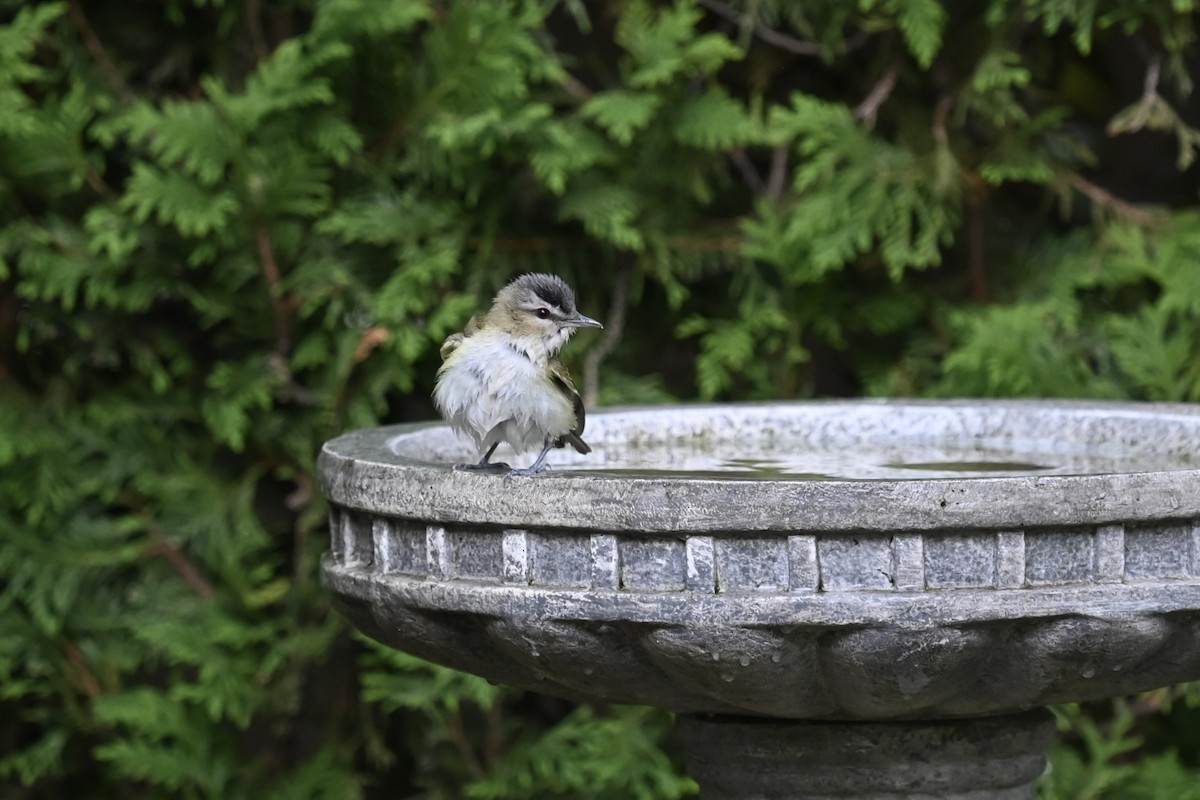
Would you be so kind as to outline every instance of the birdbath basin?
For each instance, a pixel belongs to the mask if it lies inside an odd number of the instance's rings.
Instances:
[[[320,458],[321,485],[331,504],[332,545],[322,575],[341,612],[367,634],[387,645],[507,684],[578,700],[657,705],[676,712],[691,771],[706,798],[1030,798],[1053,733],[1047,704],[1103,698],[1200,678],[1200,409],[1179,405],[1028,401],[853,401],[670,407],[597,413],[587,420],[592,455],[555,451],[552,472],[530,479],[451,470],[475,455],[443,425],[405,425],[352,432],[326,443]]]

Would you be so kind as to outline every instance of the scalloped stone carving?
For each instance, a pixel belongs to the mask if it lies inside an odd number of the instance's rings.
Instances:
[[[346,595],[376,597],[372,635],[383,626],[388,643],[440,662],[519,685],[576,698],[658,704],[677,711],[754,714],[813,719],[890,719],[1006,713],[1048,703],[1092,699],[1200,677],[1200,580],[1195,572],[1198,523],[1193,521],[1016,531],[756,536],[650,536],[421,523],[333,507],[334,548],[325,565],[326,582]],[[501,661],[476,638],[483,629],[509,660]],[[363,628],[363,611],[346,613]]]

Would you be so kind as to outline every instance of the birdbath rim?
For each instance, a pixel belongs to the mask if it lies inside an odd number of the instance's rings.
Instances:
[[[326,442],[320,455],[321,490],[333,503],[399,517],[494,525],[636,532],[961,530],[983,528],[1097,524],[1200,516],[1200,465],[1194,462],[1200,439],[1200,405],[1074,400],[891,400],[871,399],[651,406],[604,409],[589,416],[586,437],[598,451],[588,457],[556,450],[554,470],[530,479],[455,471],[450,464],[471,459],[470,448],[441,423],[414,423],[353,431]],[[888,469],[875,465],[862,474],[807,476],[664,469],[623,469],[632,451],[681,442],[694,449],[712,446],[718,454],[764,446],[782,452],[818,450],[830,458],[872,447],[891,453],[914,447],[982,448],[1009,454],[1012,470],[936,473],[938,464]],[[1068,462],[1058,470],[1020,462],[1048,456]],[[935,477],[924,477],[925,466],[933,466]]]

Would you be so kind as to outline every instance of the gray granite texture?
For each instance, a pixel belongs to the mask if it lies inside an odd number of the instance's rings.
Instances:
[[[498,681],[566,697],[657,705],[683,713],[735,714],[810,720],[920,720],[1008,714],[1052,703],[1104,697],[1200,678],[1200,411],[1192,406],[1029,401],[854,401],[758,405],[689,406],[599,413],[589,417],[590,457],[556,450],[550,474],[524,479],[451,470],[472,453],[442,425],[397,426],[350,433],[327,443],[319,459],[322,488],[331,503],[332,546],[322,575],[344,614],[368,634],[394,647]]]
[[[1046,767],[1044,753],[1053,736],[1053,717],[1041,710],[1011,716],[924,723],[822,723],[745,719],[681,717],[677,723],[688,755],[688,771],[701,785],[701,800],[921,800],[1032,800],[1034,783]]]

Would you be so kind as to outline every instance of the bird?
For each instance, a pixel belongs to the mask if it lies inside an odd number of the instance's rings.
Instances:
[[[559,277],[539,272],[517,276],[497,293],[488,312],[471,318],[462,331],[447,336],[440,349],[442,362],[436,376],[433,400],[439,412],[455,432],[471,438],[483,456],[477,463],[457,464],[456,469],[502,472],[515,476],[535,475],[547,468],[546,457],[551,449],[569,444],[581,455],[592,451],[583,438],[586,408],[559,354],[570,337],[580,328],[603,328],[603,324],[577,311],[573,289]],[[505,441],[519,454],[538,447],[542,448],[532,465],[519,469],[489,460],[500,443]]]

